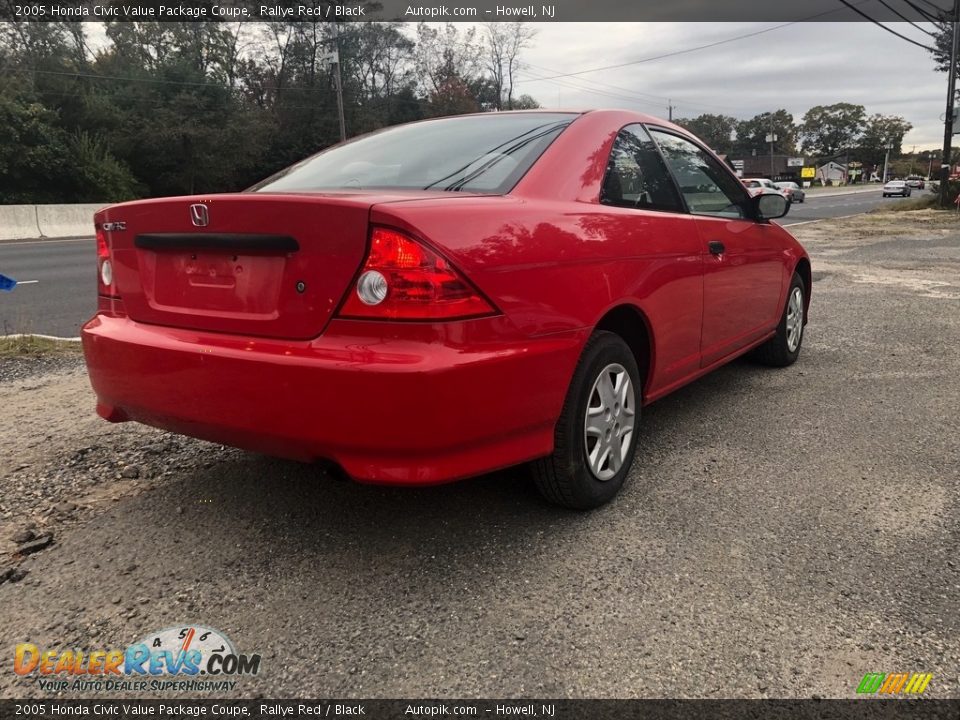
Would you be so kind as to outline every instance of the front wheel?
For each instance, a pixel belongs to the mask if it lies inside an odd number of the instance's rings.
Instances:
[[[635,357],[625,342],[616,334],[600,330],[589,339],[578,363],[555,431],[554,453],[533,463],[534,480],[539,490],[549,502],[573,509],[586,510],[598,507],[610,501],[622,487],[632,464],[637,444],[641,400],[640,375]]]
[[[785,367],[794,363],[799,355],[803,337],[806,302],[806,289],[802,278],[796,272],[792,278],[786,304],[775,334],[773,337],[754,351],[754,356],[759,362],[774,367]]]

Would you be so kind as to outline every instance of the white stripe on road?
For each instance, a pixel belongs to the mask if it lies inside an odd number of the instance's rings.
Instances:
[[[0,335],[0,340],[5,339],[35,338],[55,341],[70,342],[81,342],[81,337],[75,337],[67,338],[42,334],[28,333],[19,333],[17,334]]]
[[[17,281],[16,284],[17,286],[22,285],[32,284],[36,284],[40,281],[38,280],[24,280],[20,281]]]
[[[4,246],[38,244],[54,244],[80,242],[90,241],[96,239],[92,236],[87,237],[62,239],[38,240],[26,240],[22,241],[18,240],[12,241],[4,241],[0,242],[0,251]]]

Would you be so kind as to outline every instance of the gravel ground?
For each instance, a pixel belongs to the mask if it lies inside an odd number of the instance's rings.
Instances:
[[[814,260],[813,308],[800,362],[777,372],[740,360],[646,409],[639,457],[629,485],[612,505],[590,514],[573,514],[543,504],[520,469],[448,486],[410,490],[362,486],[333,479],[316,468],[244,453],[129,424],[111,425],[97,419],[80,359],[69,356],[24,373],[13,360],[0,361],[0,468],[0,649],[26,641],[57,648],[124,647],[151,630],[193,621],[221,629],[241,651],[263,653],[261,675],[239,680],[238,696],[332,697],[851,697],[864,672],[933,672],[928,696],[960,697],[960,541],[960,359],[960,221],[954,215],[922,212],[876,214],[797,227]],[[7,671],[0,674],[2,697],[42,696],[38,686]]]

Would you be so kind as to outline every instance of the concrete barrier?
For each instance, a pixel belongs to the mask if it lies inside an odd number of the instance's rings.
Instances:
[[[0,205],[0,240],[26,239],[42,237],[37,220],[37,206],[31,205]]]
[[[36,206],[36,221],[42,237],[54,238],[93,236],[94,232],[93,217],[95,211],[106,205],[106,203],[95,203],[93,204],[76,204],[64,205],[56,204]]]

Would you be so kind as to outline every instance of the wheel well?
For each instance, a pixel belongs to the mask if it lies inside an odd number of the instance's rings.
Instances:
[[[804,283],[804,296],[806,304],[809,308],[809,300],[811,295],[812,277],[811,266],[809,260],[806,258],[801,258],[798,263],[795,269],[795,273],[799,274]]]
[[[649,373],[651,354],[651,339],[646,320],[642,313],[637,309],[628,305],[623,305],[611,310],[600,320],[595,329],[611,332],[621,337],[627,344],[635,356],[641,376],[641,386],[645,389]]]

